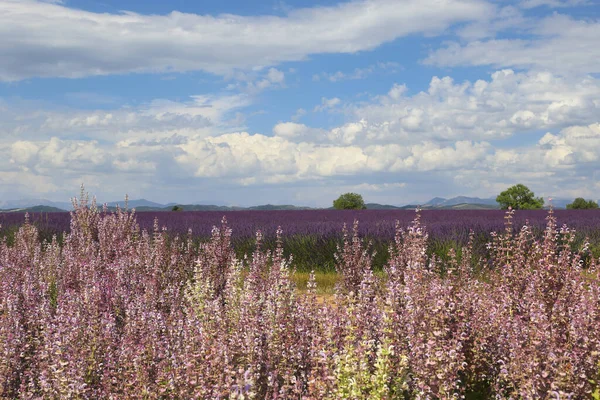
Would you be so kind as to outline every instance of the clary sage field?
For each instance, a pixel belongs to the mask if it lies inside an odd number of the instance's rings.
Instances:
[[[190,234],[174,235],[157,223],[149,230],[141,229],[132,211],[100,212],[84,198],[76,202],[67,234],[42,241],[36,225],[28,221],[0,244],[0,398],[84,399],[377,399],[600,398],[600,266],[585,240],[576,240],[576,232],[558,224],[554,212],[547,212],[545,229],[514,222],[520,213],[506,212],[503,229],[491,235],[484,252],[474,251],[475,233],[469,234],[461,249],[450,248],[443,259],[430,251],[428,233],[417,212],[409,224],[396,224],[383,266],[374,274],[374,257],[357,224],[342,232],[342,242],[332,256],[339,279],[334,296],[320,297],[313,273],[305,288],[294,285],[295,259],[283,251],[284,232],[276,231],[274,249],[265,248],[261,232],[256,233],[252,255],[239,258],[232,244],[234,234],[225,221],[213,229],[210,240],[196,243]]]

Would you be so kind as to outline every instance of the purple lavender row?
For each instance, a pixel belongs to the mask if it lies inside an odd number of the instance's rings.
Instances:
[[[210,236],[212,227],[218,224],[224,215],[234,229],[233,238],[252,238],[257,230],[261,230],[265,237],[274,237],[278,226],[282,228],[284,236],[309,235],[324,237],[339,236],[344,223],[349,225],[356,219],[360,220],[359,233],[364,236],[385,240],[393,239],[395,230],[395,221],[399,221],[403,226],[409,224],[414,216],[414,211],[404,210],[365,210],[349,211],[327,210],[309,210],[305,211],[239,211],[229,212],[199,211],[177,212],[142,212],[137,214],[137,221],[143,229],[151,229],[155,219],[171,233],[185,235],[190,228],[194,236],[206,238]],[[427,228],[431,238],[435,240],[450,240],[466,243],[470,229],[477,234],[503,230],[503,210],[428,210],[422,212],[422,221]],[[559,224],[566,224],[585,236],[600,237],[600,210],[555,210]],[[69,213],[34,213],[30,215],[31,221],[44,230],[57,233],[69,231],[70,218]],[[516,226],[521,226],[528,220],[534,228],[542,229],[545,225],[546,211],[518,211],[514,216]],[[22,224],[25,218],[24,213],[0,213],[0,226],[8,227]]]

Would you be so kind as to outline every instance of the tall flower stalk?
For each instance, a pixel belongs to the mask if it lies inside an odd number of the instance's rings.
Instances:
[[[419,213],[407,228],[397,223],[395,237],[389,248],[389,261],[382,271],[372,271],[373,252],[361,237],[357,221],[345,234],[336,259],[340,282],[333,296],[322,299],[314,272],[306,288],[295,287],[293,257],[284,255],[283,232],[278,228],[275,250],[265,250],[261,232],[256,234],[253,256],[237,259],[231,239],[233,232],[225,219],[213,229],[210,241],[195,246],[191,232],[180,237],[161,227],[157,220],[150,231],[140,228],[134,211],[100,209],[84,194],[74,203],[70,233],[41,241],[37,228],[26,219],[9,246],[7,239],[0,243],[0,398],[163,399],[198,398],[235,399],[326,399],[597,398],[600,391],[600,261],[592,259],[586,243],[576,249],[573,230],[559,224],[551,211],[542,237],[537,237],[528,223],[515,230],[513,211],[507,212],[505,231],[492,235],[488,259],[475,258],[473,232],[464,247],[450,253],[445,261],[427,254],[429,236]]]

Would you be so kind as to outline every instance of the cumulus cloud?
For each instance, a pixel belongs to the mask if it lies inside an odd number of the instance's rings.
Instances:
[[[594,123],[589,125],[575,125],[567,127],[555,133],[548,132],[532,145],[509,148],[499,148],[487,155],[484,164],[484,168],[470,168],[458,171],[454,178],[457,185],[475,188],[479,186],[482,190],[496,192],[515,182],[515,178],[533,188],[542,190],[541,195],[555,194],[559,193],[563,196],[584,196],[596,199],[598,189],[596,172],[600,166],[600,123]]]
[[[324,140],[328,134],[327,130],[316,128],[311,128],[303,124],[292,122],[282,122],[284,123],[279,123],[272,129],[275,136],[281,137],[291,141],[299,141],[320,142]]]
[[[53,137],[47,142],[34,142],[20,141],[16,142],[11,146],[12,156],[11,162],[25,166],[35,164],[37,170],[41,172],[69,169],[69,170],[94,169],[104,164],[107,160],[107,154],[98,147],[98,142],[94,141],[66,141]]]
[[[461,187],[469,194],[486,196],[514,183],[517,178],[535,190],[541,182],[552,182],[554,193],[572,193],[584,181],[590,183],[580,194],[590,196],[597,178],[594,174],[600,167],[600,82],[591,76],[567,77],[548,72],[516,73],[512,69],[493,72],[486,80],[456,82],[451,77],[434,77],[426,90],[412,94],[406,84],[393,84],[387,92],[358,103],[341,105],[334,99],[323,98],[320,106],[337,107],[346,120],[329,129],[313,127],[308,123],[280,122],[270,132],[250,133],[231,124],[232,113],[248,104],[248,96],[194,96],[187,103],[157,100],[136,108],[96,111],[54,109],[18,114],[5,102],[0,102],[0,118],[5,119],[0,136],[0,184],[5,188],[19,185],[18,175],[23,178],[23,187],[44,177],[46,191],[76,187],[85,176],[97,185],[108,184],[120,196],[133,186],[143,189],[153,184],[168,187],[254,187],[309,185],[325,182],[340,187],[357,188],[386,197],[410,187],[411,182],[428,180]]]
[[[175,12],[165,15],[145,15],[129,12],[114,14],[90,12],[34,0],[3,0],[0,4],[0,53],[3,61],[0,65],[0,80],[14,81],[32,77],[77,77],[138,72],[176,72],[198,70],[224,75],[229,74],[234,70],[273,66],[281,62],[303,60],[310,54],[331,53],[352,53],[371,49],[397,38],[413,34],[437,34],[457,23],[487,18],[495,8],[482,0],[356,0],[332,6],[295,9],[283,16],[198,15]]]
[[[596,122],[600,108],[600,82],[592,77],[566,78],[547,72],[516,73],[511,70],[503,70],[492,73],[489,80],[456,82],[450,77],[432,78],[428,90],[410,96],[406,95],[407,86],[395,84],[386,95],[377,97],[374,102],[346,107],[345,111],[355,122],[349,122],[330,131],[329,140],[352,144],[379,143],[411,143],[417,140],[447,141],[468,140],[498,140],[509,137],[517,133],[523,134],[540,130],[561,128],[571,125]]]
[[[308,142],[291,142],[279,136],[271,137],[258,134],[253,135],[243,132],[191,141],[179,147],[184,151],[176,160],[197,177],[251,177],[253,182],[271,182],[274,175],[280,176],[278,181],[293,181],[379,172],[431,171],[438,169],[450,170],[475,163],[484,158],[489,148],[489,144],[463,141],[444,146],[431,142],[425,142],[407,146],[398,145],[361,147],[350,145],[320,144]]]
[[[104,145],[95,141],[65,140],[52,138],[48,141],[21,141],[13,143],[9,148],[11,168],[15,171],[34,172],[59,178],[64,174],[71,175],[90,173],[105,175],[128,172],[158,174],[157,178],[168,180],[168,175],[163,171],[162,163],[173,163],[181,177],[208,178],[263,183],[297,182],[304,180],[317,180],[329,177],[363,175],[381,172],[431,171],[440,169],[449,170],[476,163],[485,157],[489,147],[487,143],[461,141],[445,146],[430,142],[419,143],[408,146],[370,146],[340,145],[302,141],[294,142],[280,136],[269,136],[239,132],[212,137],[201,137],[189,138],[184,142],[165,143],[161,146],[120,146],[113,144]]]
[[[4,142],[10,164],[6,168],[49,173],[68,169],[93,173],[144,171],[157,174],[212,179],[218,178],[246,184],[293,182],[338,177],[384,173],[398,174],[458,171],[455,177],[468,176],[467,170],[487,171],[541,172],[544,167],[569,170],[585,163],[596,163],[598,131],[597,123],[600,106],[600,82],[590,77],[575,79],[561,77],[550,73],[516,73],[510,69],[492,73],[489,80],[456,82],[449,77],[433,77],[427,90],[409,96],[405,85],[394,84],[388,92],[366,103],[350,104],[343,109],[349,121],[330,129],[315,128],[295,122],[282,122],[274,126],[271,136],[240,131],[229,133],[217,131],[230,111],[245,104],[244,98],[214,98],[210,96],[196,96],[189,104],[155,101],[143,109],[106,111],[76,114],[54,112],[51,118],[43,112],[28,122],[30,130],[36,132],[86,132],[87,140],[67,139],[68,133],[60,138],[53,134],[47,137],[22,133],[19,140]],[[498,148],[495,144],[513,135],[535,135],[540,131],[548,132],[534,147],[522,149]],[[338,107],[340,100],[323,98],[321,107]],[[197,115],[217,124],[206,127],[201,123],[194,126]],[[113,130],[120,126],[117,136]]]
[[[599,164],[600,158],[600,122],[586,126],[573,126],[563,129],[557,134],[547,133],[538,141],[539,150],[543,155],[546,165],[555,167],[563,165],[567,165],[580,167],[591,164]]]

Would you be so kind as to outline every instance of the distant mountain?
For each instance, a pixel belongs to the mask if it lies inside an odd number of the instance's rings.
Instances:
[[[28,208],[38,206],[45,206],[54,207],[60,209],[64,211],[72,209],[72,204],[69,202],[56,202],[45,199],[22,199],[18,200],[12,200],[0,201],[0,209],[15,209]]]
[[[127,204],[129,209],[134,208],[142,207],[163,208],[167,207],[168,205],[158,203],[154,202],[144,199],[140,199],[136,200],[128,200]],[[123,209],[125,205],[125,200],[121,201],[116,201],[106,203],[110,207],[115,207],[118,205]]]
[[[499,209],[498,205],[497,204],[493,205],[489,204],[466,203],[465,203],[458,203],[460,204],[456,204],[449,206],[445,206],[439,207],[443,209],[462,210],[492,210]]]
[[[441,205],[448,206],[452,206],[460,204],[479,204],[492,205],[498,208],[498,204],[495,198],[481,198],[475,197],[457,196],[446,201]]]
[[[308,210],[312,208],[299,206],[289,205],[278,205],[266,204],[268,205],[263,205],[248,207],[228,206],[206,205],[177,205],[185,211],[231,211],[254,210],[263,210],[267,211],[280,210]],[[174,207],[167,207],[166,211],[170,211]]]
[[[449,208],[449,207],[457,209],[482,209],[481,205],[482,206],[487,206],[483,208],[484,209],[500,208],[495,198],[483,198],[462,196],[459,196],[448,199],[436,197],[423,204],[423,208]],[[552,198],[551,204],[555,208],[559,209],[566,208],[567,204],[571,203],[575,199],[554,197],[548,196],[550,197],[544,197],[545,203],[545,208],[549,208],[550,203],[547,198]]]
[[[47,213],[54,212],[66,212],[66,210],[59,208],[48,206],[35,206],[31,207],[20,208],[4,209],[0,209],[0,212],[43,212]]]
[[[234,211],[243,210],[246,208],[240,207],[221,206],[215,205],[202,205],[194,204],[186,205],[176,204],[184,211]],[[163,209],[163,211],[171,211],[174,206],[170,206]]]
[[[391,210],[395,209],[402,210],[413,210],[418,207],[424,210],[460,210],[473,209],[477,210],[486,209],[498,209],[497,205],[472,203],[444,204],[445,199],[438,198],[438,201],[431,201],[423,205],[416,205],[412,204],[399,207],[390,205],[383,205],[375,203],[366,203],[367,209],[374,209]]]
[[[415,205],[408,205],[400,207],[401,209],[408,210],[413,210],[418,207],[423,210],[489,210],[498,209],[497,205],[484,204],[472,203],[457,203],[459,204],[445,205],[434,205],[436,206],[428,205],[421,205],[423,206]]]
[[[135,208],[137,212],[152,211],[171,211],[176,204],[184,211],[220,211],[218,212],[249,210],[300,210],[323,209],[333,209],[333,207],[323,208],[315,208],[291,205],[276,205],[270,204],[247,207],[194,204],[180,204],[171,202],[166,204],[162,204],[144,199],[128,200],[128,209]],[[436,197],[419,206],[423,209],[497,209],[498,205],[494,198],[484,198],[461,196],[449,198]],[[0,212],[53,212],[68,211],[73,208],[70,202],[56,202],[45,199],[22,199],[16,200],[0,201]],[[418,206],[412,204],[402,206],[374,203],[367,203],[366,208],[372,210],[391,210],[398,209],[413,210]],[[552,198],[552,204],[554,208],[564,208],[574,199],[566,198]],[[109,209],[115,211],[117,205],[124,209],[125,200],[107,202]],[[549,204],[546,197],[545,208]],[[98,202],[100,208],[104,203]]]
[[[575,200],[574,199],[566,198],[560,198],[548,197],[552,199],[550,203],[547,197],[544,197],[544,207],[548,209],[551,203],[553,208],[566,208],[566,205],[571,203]]]
[[[266,204],[268,205],[263,205],[255,206],[247,208],[249,210],[309,210],[314,208],[300,206],[288,205],[276,205]]]
[[[401,207],[390,205],[386,205],[375,203],[366,203],[365,205],[367,209],[382,210],[401,209],[403,208]]]
[[[498,207],[498,205],[495,198],[483,198],[462,196],[459,196],[448,199],[443,198],[439,197],[436,197],[425,203],[423,206],[440,207],[449,207],[464,204],[473,204],[486,205]]]
[[[172,211],[173,207],[176,206],[182,211],[211,211],[228,212],[232,211],[255,210],[309,210],[314,208],[290,205],[271,205],[271,204],[248,207],[228,206],[209,205],[191,204],[184,204],[170,203],[170,205],[150,206],[139,206],[133,207],[129,204],[129,208],[135,208],[136,212],[141,212],[154,211],[165,212]],[[116,210],[116,206],[110,206],[107,208],[111,211]]]
[[[435,206],[439,205],[443,203],[448,200],[445,198],[440,197],[436,197],[432,199],[424,204],[424,206]]]
[[[150,211],[171,211],[174,206],[178,206],[184,211],[228,211],[251,210],[307,210],[312,208],[306,207],[290,205],[274,205],[270,204],[247,207],[210,205],[194,204],[183,204],[173,203],[163,204],[157,203],[143,199],[137,200],[128,200],[128,208],[135,208],[137,212]],[[113,202],[107,203],[109,209],[113,209],[118,204],[123,208],[125,201]]]

